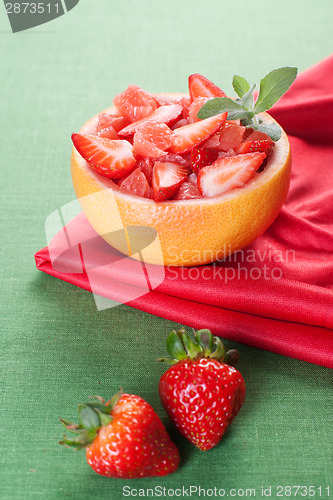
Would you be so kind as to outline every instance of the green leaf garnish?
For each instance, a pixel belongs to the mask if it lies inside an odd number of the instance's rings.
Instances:
[[[242,98],[244,94],[248,92],[250,88],[250,84],[249,83],[245,78],[238,75],[234,75],[232,83],[234,90],[239,97]]]
[[[270,136],[272,140],[276,142],[280,139],[281,135],[281,128],[274,122],[267,124],[263,124],[259,123],[256,127],[256,130],[263,132]]]
[[[254,97],[253,92],[256,86],[254,83],[249,89],[243,96],[241,99],[241,103],[244,108],[250,110],[252,110],[252,115],[254,115],[253,110],[254,101]]]
[[[297,74],[297,68],[291,67],[284,67],[272,71],[269,73],[261,80],[260,85],[259,95],[255,105],[255,112],[257,113],[265,111],[271,108],[282,96],[289,88],[295,79]]]
[[[202,106],[197,115],[198,119],[204,119],[226,111],[228,112],[228,119],[233,120],[245,118],[249,115],[249,111],[244,108],[241,103],[238,102],[226,97],[216,98],[210,99]]]
[[[282,96],[289,88],[294,81],[297,75],[297,68],[293,67],[283,67],[270,72],[261,80],[258,98],[254,101],[254,95],[255,83],[251,86],[245,78],[238,75],[234,76],[232,84],[235,91],[239,97],[234,100],[226,97],[209,99],[201,108],[196,116],[200,119],[204,119],[224,112],[228,112],[228,120],[241,120],[242,125],[264,132],[271,137],[272,141],[277,141],[281,136],[281,129],[276,123],[264,124],[257,115],[271,108]]]

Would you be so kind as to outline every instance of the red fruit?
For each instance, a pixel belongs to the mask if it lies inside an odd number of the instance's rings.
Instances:
[[[160,158],[156,158],[155,160],[157,161],[164,162],[168,162],[175,163],[188,167],[190,167],[191,164],[190,159],[190,153],[182,155],[183,156],[172,153],[167,153],[167,155]]]
[[[203,147],[199,147],[197,148],[193,148],[191,152],[191,167],[193,172],[196,173],[203,167],[212,164],[217,158],[219,152],[214,149],[210,149]]]
[[[101,113],[98,118],[98,123],[96,129],[97,132],[109,127],[112,126],[116,132],[118,132],[123,128],[129,125],[130,121],[129,119],[125,117],[112,114],[102,113]]]
[[[172,125],[169,127],[173,130],[177,129],[178,128],[182,127],[189,124],[189,123],[188,119],[184,118],[182,118],[176,122]]]
[[[163,201],[172,198],[180,186],[187,178],[187,168],[184,166],[179,164],[168,162],[160,162],[158,161],[154,163],[152,184],[153,192],[153,199],[157,202]]]
[[[177,104],[181,105],[185,113],[190,104],[190,97],[188,96],[180,96],[177,94],[167,93],[163,93],[161,94],[153,95],[156,101],[160,106],[173,104]]]
[[[174,145],[170,147],[170,152],[180,154],[190,151],[192,148],[197,146],[206,140],[211,136],[225,123],[227,116],[227,112],[225,112],[197,122],[192,123],[176,129],[173,131],[178,140]]]
[[[165,150],[171,147],[175,142],[176,138],[173,132],[166,124],[153,121],[147,121],[140,126],[140,127],[134,135],[133,144],[136,156],[149,157],[157,157],[166,155]]]
[[[189,76],[188,83],[190,96],[192,101],[198,97],[205,97],[209,98],[220,97],[227,97],[225,93],[218,87],[212,82],[202,75],[200,74],[193,74]]]
[[[114,140],[117,139],[119,139],[117,132],[115,130],[112,125],[109,126],[97,132],[97,136]]]
[[[146,159],[142,159],[138,160],[136,164],[144,174],[149,184],[150,186],[152,182],[152,174],[153,170],[154,162],[153,160],[149,158],[144,158]]]
[[[239,145],[237,149],[237,153],[240,154],[256,152],[266,152],[266,153],[270,150],[272,146],[272,142],[267,140],[256,140],[252,141],[247,141],[243,142]]]
[[[120,94],[116,95],[113,101],[114,105],[118,108],[121,114],[129,118],[132,122],[137,121],[151,114],[157,108],[157,104],[153,96],[148,92],[135,85],[130,85],[127,89]]]
[[[103,476],[117,478],[134,478],[158,476],[162,476],[172,473],[177,469],[180,460],[177,448],[171,441],[160,419],[151,406],[139,396],[119,393],[105,404],[103,399],[97,396],[93,398],[96,400],[78,406],[81,424],[79,425],[60,419],[68,430],[78,435],[72,439],[65,437],[59,444],[76,449],[86,448],[86,458],[88,463],[94,471]]]
[[[198,174],[198,187],[200,192],[206,197],[211,197],[216,196],[242,186],[252,178],[266,157],[265,153],[257,152],[232,156],[228,156],[217,159],[214,163],[201,169]]]
[[[230,149],[235,149],[241,142],[246,128],[232,121],[227,121],[224,125],[219,132],[220,142],[219,149],[223,151],[227,151]]]
[[[270,153],[274,146],[274,142],[272,140],[268,135],[263,132],[259,131],[253,131],[247,135],[245,140],[237,147],[236,151],[241,154],[246,153],[258,151],[261,152],[266,152],[266,155]]]
[[[121,181],[118,185],[124,190],[134,195],[140,196],[142,197],[151,198],[151,189],[146,177],[140,168],[138,167],[128,176]]]
[[[133,155],[133,147],[128,141],[122,140],[111,140],[93,135],[73,133],[72,138],[73,144],[79,153],[91,166],[95,171],[104,176],[113,179],[118,179],[126,175],[132,171],[136,161]]]
[[[180,102],[182,98],[178,94],[168,93],[161,93],[159,94],[152,94],[155,100],[159,106],[161,106],[173,104],[180,104]]]
[[[146,122],[151,121],[168,124],[172,122],[178,118],[182,112],[182,107],[178,104],[172,104],[170,105],[162,106],[158,108],[154,111],[148,116],[129,125],[120,131],[119,134],[121,136],[127,136],[133,134]]]
[[[177,429],[192,443],[202,450],[206,451],[217,445],[242,406],[245,398],[245,385],[242,375],[230,364],[238,359],[238,351],[230,351],[226,353],[222,342],[218,337],[213,337],[209,330],[200,330],[196,332],[194,342],[186,333],[184,328],[176,332],[171,332],[167,340],[168,350],[174,360],[160,360],[175,363],[161,376],[159,384],[159,394],[164,408]]]
[[[197,97],[191,104],[188,109],[188,117],[189,123],[196,122],[194,121],[199,121],[199,118],[197,118],[197,115],[202,106],[207,102],[208,98],[206,97]]]
[[[198,189],[197,183],[197,179],[196,174],[193,173],[189,175],[188,179],[183,182],[180,186],[178,191],[174,197],[172,198],[178,200],[194,199],[198,199],[202,198],[202,196]]]

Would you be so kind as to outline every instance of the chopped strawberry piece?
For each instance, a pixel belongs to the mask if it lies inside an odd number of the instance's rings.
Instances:
[[[218,159],[212,164],[201,169],[198,174],[198,187],[200,192],[206,197],[211,197],[216,196],[242,186],[252,178],[266,157],[265,153],[257,152],[227,157]]]
[[[187,176],[187,170],[185,166],[174,163],[168,162],[156,162],[153,169],[153,178],[152,182],[153,194],[153,199],[157,202],[163,201],[172,198],[182,183],[186,180]]]
[[[202,198],[202,196],[198,188],[197,181],[197,177],[193,172],[180,186],[178,191],[174,197],[173,199],[181,200],[192,199],[197,199]]]
[[[177,104],[172,104],[159,107],[148,116],[142,119],[132,123],[124,128],[119,133],[120,136],[127,136],[133,134],[146,122],[151,121],[168,124],[176,120],[181,114],[183,109],[181,105]]]
[[[259,140],[249,141],[250,140],[243,142],[239,145],[237,149],[237,153],[240,154],[255,152],[264,152],[269,153],[267,152],[271,149],[272,145],[271,141],[265,140]]]
[[[202,106],[207,102],[208,98],[206,97],[198,97],[193,100],[193,101],[189,107],[188,110],[189,118],[188,116],[189,122],[190,123],[192,123],[196,121],[199,121],[199,118],[197,118],[197,115]]]
[[[150,198],[152,193],[151,194],[151,189],[147,180],[144,174],[140,168],[136,168],[130,175],[125,178],[118,184],[120,188],[134,195]]]
[[[254,153],[255,151],[259,151],[263,153],[270,154],[274,147],[274,143],[270,137],[266,134],[264,132],[260,132],[260,130],[253,130],[250,134],[246,134],[246,139],[237,147],[236,151],[241,154],[248,153]]]
[[[126,116],[133,122],[144,118],[152,113],[157,108],[157,104],[153,96],[148,92],[135,85],[130,85],[127,89],[120,94],[116,95],[113,101],[114,105],[118,108],[122,115]]]
[[[252,131],[246,138],[236,149],[237,153],[243,154],[253,152],[266,152],[268,155],[272,150],[274,146],[274,142],[272,140],[268,135],[263,132],[259,131]]]
[[[129,125],[130,121],[129,119],[125,117],[112,114],[100,113],[99,118],[96,130],[98,132],[111,126],[113,127],[116,132],[118,132],[123,128]]]
[[[114,140],[116,139],[119,139],[117,132],[115,130],[112,125],[109,126],[103,129],[96,133],[100,137],[111,139]]]
[[[133,143],[136,156],[149,157],[157,157],[166,155],[165,150],[175,144],[176,139],[173,131],[165,124],[152,121],[147,121],[142,125],[134,135],[134,139]]]
[[[104,176],[113,179],[118,179],[126,175],[132,171],[136,162],[133,153],[133,147],[127,140],[111,140],[93,135],[73,133],[72,138],[73,144],[79,153],[92,167],[95,171]]]
[[[251,128],[247,129],[246,130],[246,134],[244,134],[244,139],[247,140],[268,140],[272,142],[273,142],[271,138],[267,134],[263,132],[258,130],[254,130]]]
[[[205,97],[209,98],[220,97],[226,97],[226,94],[218,87],[212,82],[205,77],[200,74],[193,74],[189,76],[188,83],[191,101],[198,97]]]
[[[170,147],[170,152],[180,154],[190,151],[192,148],[197,146],[206,140],[215,133],[225,123],[227,116],[227,112],[225,112],[200,121],[189,124],[179,128],[173,131],[178,140],[174,145]]]
[[[191,152],[191,168],[194,173],[198,173],[199,170],[205,166],[209,165],[217,159],[218,153],[215,149],[210,149],[203,147],[199,147],[197,148],[193,148]]]
[[[137,166],[144,174],[150,186],[152,183],[152,174],[153,170],[154,162],[151,158],[145,158],[137,161]]]

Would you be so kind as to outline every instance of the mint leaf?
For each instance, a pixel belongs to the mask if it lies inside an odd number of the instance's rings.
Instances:
[[[293,67],[284,67],[272,71],[269,73],[261,80],[260,85],[259,95],[254,108],[255,113],[259,113],[270,109],[282,96],[289,88],[294,81],[297,75],[297,68]]]
[[[253,93],[254,89],[256,86],[254,83],[249,89],[243,96],[241,100],[244,108],[248,109],[253,111],[254,99]]]
[[[243,108],[242,104],[233,100],[229,98],[221,97],[223,98],[216,98],[210,99],[202,106],[197,115],[198,119],[203,119],[228,111],[228,120],[233,120],[240,119],[253,116],[254,113],[247,110]]]
[[[239,97],[242,98],[244,94],[245,94],[249,91],[250,87],[250,85],[246,79],[238,75],[234,75],[232,83],[234,90]]]
[[[275,142],[279,140],[281,136],[281,130],[279,126],[275,123],[273,122],[274,123],[266,124],[259,124],[254,128],[257,130],[265,133],[270,136],[271,139]]]

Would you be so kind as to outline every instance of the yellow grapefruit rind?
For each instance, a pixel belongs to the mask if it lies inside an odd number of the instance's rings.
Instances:
[[[92,227],[112,246],[126,255],[131,255],[130,240],[124,245],[124,238],[119,237],[119,219],[125,228],[129,226],[151,227],[157,231],[158,237],[144,252],[145,263],[169,266],[193,266],[206,264],[219,260],[249,245],[271,225],[277,216],[287,196],[291,172],[291,158],[289,142],[286,133],[282,130],[281,139],[276,143],[272,154],[264,171],[257,175],[243,187],[218,197],[195,200],[173,200],[157,203],[152,200],[128,194],[122,190],[112,181],[95,172],[73,147],[71,162],[72,178],[75,191],[84,212]],[[80,129],[80,133],[91,133],[99,120],[97,115],[92,118]],[[263,112],[260,117],[267,123],[275,121],[269,114]],[[102,112],[117,113],[116,108],[112,107]],[[139,258],[137,253],[132,258]],[[141,234],[138,228],[138,239]]]

